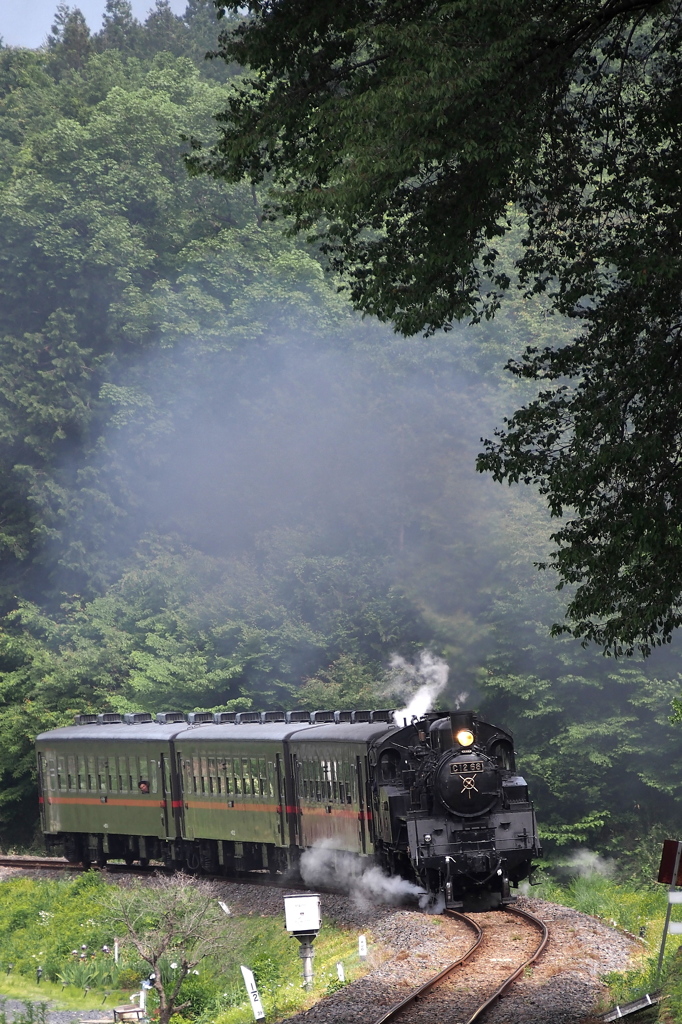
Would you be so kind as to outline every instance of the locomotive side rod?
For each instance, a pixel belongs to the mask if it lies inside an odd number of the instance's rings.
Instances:
[[[504,911],[520,916],[538,929],[542,938],[535,951],[499,986],[485,1002],[481,1004],[467,1020],[465,1024],[474,1024],[481,1019],[487,1010],[496,1004],[504,993],[529,965],[538,959],[548,943],[549,933],[546,924],[529,912],[507,906]]]
[[[474,932],[475,937],[474,941],[464,954],[449,964],[436,975],[401,1001],[393,1006],[378,1019],[373,1024],[385,1024],[396,1019],[404,1010],[418,1000],[440,982],[446,978],[456,968],[465,962],[477,949],[483,938],[483,931],[473,920],[455,911],[446,910],[444,914],[464,924]]]

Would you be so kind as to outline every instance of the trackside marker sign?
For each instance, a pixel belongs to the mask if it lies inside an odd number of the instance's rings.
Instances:
[[[241,970],[251,1005],[255,1020],[261,1020],[265,1019],[265,1015],[255,981],[254,975],[251,970],[244,966],[241,966]]]

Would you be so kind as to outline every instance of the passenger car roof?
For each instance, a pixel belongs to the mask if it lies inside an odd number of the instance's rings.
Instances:
[[[51,730],[40,734],[36,739],[37,743],[122,741],[127,743],[164,741],[189,742],[226,742],[252,741],[281,742],[287,740],[298,742],[354,742],[365,743],[395,730],[395,726],[384,723],[321,723],[317,724],[291,723],[198,724],[191,726],[181,722],[164,725],[155,723],[129,724],[125,723],[76,725]]]

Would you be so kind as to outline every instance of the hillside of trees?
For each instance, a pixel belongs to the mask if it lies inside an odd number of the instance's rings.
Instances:
[[[143,25],[133,20],[126,0],[108,0],[104,27],[92,35],[78,10],[59,7],[50,41],[40,51],[0,48],[0,560],[0,811],[3,841],[30,840],[35,824],[34,735],[83,711],[382,706],[398,698],[386,670],[394,653],[412,661],[426,648],[449,661],[450,683],[441,705],[461,701],[513,729],[549,845],[583,841],[643,864],[654,837],[679,824],[680,727],[670,723],[671,701],[679,695],[682,660],[675,642],[644,660],[607,658],[571,637],[549,636],[569,597],[533,564],[547,558],[551,528],[540,498],[528,488],[502,487],[474,469],[481,443],[537,386],[505,372],[504,365],[527,345],[560,344],[568,329],[542,298],[509,301],[493,320],[409,340],[354,312],[313,243],[291,239],[265,217],[259,189],[188,175],[183,160],[191,136],[210,138],[240,69],[203,57],[219,34],[211,0],[191,0],[181,18],[161,0]]]

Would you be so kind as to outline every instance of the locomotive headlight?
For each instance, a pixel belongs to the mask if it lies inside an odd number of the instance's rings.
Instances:
[[[459,745],[464,747],[471,746],[474,741],[474,735],[469,729],[461,729],[456,734],[455,738]]]
[[[430,834],[424,834],[423,837],[423,842],[428,845],[432,842],[432,835]]]

